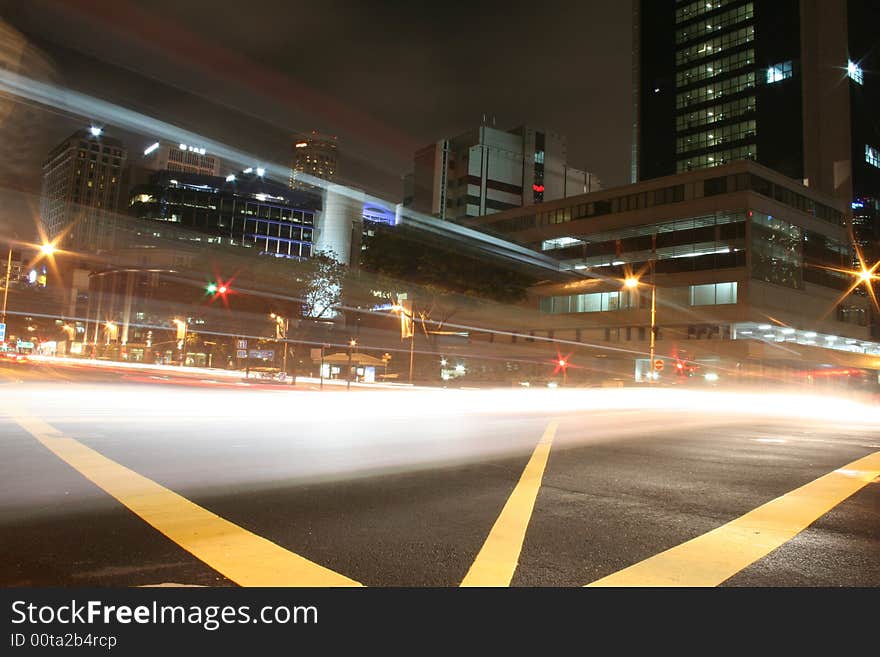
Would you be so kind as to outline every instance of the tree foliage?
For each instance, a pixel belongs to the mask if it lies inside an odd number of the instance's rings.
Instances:
[[[378,225],[373,234],[364,238],[365,248],[362,252],[361,266],[366,270],[395,279],[448,292],[480,297],[506,303],[522,300],[529,286],[537,281],[533,276],[501,258],[484,255],[451,238],[426,233],[401,225],[395,227]]]

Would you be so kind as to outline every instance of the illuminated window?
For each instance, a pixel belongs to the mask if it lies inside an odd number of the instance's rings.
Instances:
[[[863,72],[860,66],[849,59],[847,66],[847,75],[855,82],[861,85],[863,84]]]
[[[725,282],[705,285],[696,285],[690,286],[690,305],[694,306],[705,305],[714,305],[737,304],[737,282]]]
[[[767,69],[766,80],[768,84],[776,83],[788,78],[792,77],[792,61],[787,61],[772,66]]]
[[[880,168],[880,151],[877,149],[867,145],[865,147],[865,159],[867,163],[873,166]]]

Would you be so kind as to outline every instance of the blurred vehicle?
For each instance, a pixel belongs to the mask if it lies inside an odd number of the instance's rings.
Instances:
[[[29,363],[30,361],[29,357],[25,354],[9,351],[4,352],[0,352],[0,361],[20,363]]]
[[[273,367],[257,367],[255,368],[249,368],[245,373],[245,378],[251,380],[258,382],[271,383],[289,383],[288,375],[279,368]]]

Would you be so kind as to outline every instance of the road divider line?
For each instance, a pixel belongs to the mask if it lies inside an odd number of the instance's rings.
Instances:
[[[587,586],[617,587],[709,587],[719,585],[740,571],[786,543],[822,516],[880,476],[880,452],[875,452],[838,469],[767,503],[716,529],[617,572],[593,582]]]
[[[461,584],[462,587],[504,587],[509,586],[515,572],[538,492],[540,488],[558,422],[554,420],[550,422],[482,547]]]
[[[328,587],[361,586],[358,582],[315,563],[222,518],[176,493],[116,462],[74,439],[65,436],[53,426],[38,418],[13,416],[15,420],[49,450],[157,530],[197,558],[235,583],[249,587]]]

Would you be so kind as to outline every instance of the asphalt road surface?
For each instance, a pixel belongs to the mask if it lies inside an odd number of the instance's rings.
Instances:
[[[3,365],[0,378],[0,586],[290,585],[441,586],[629,586],[880,587],[880,407],[824,394],[807,397],[780,393],[625,389],[468,391],[438,390],[356,391],[250,386],[201,378],[74,369],[41,365]]]

